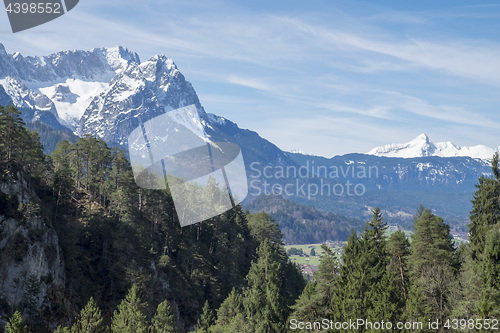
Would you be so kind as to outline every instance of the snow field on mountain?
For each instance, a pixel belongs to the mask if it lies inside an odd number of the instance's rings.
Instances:
[[[92,82],[69,78],[63,83],[58,83],[54,85],[39,88],[40,93],[44,94],[50,98],[56,107],[59,117],[71,125],[73,129],[77,126],[79,120],[94,97],[105,91],[109,84],[108,82]],[[62,86],[69,88],[70,93],[77,99],[75,100],[69,99],[67,95],[58,93],[57,88]]]
[[[376,156],[391,157],[410,158],[434,156],[443,157],[469,157],[484,160],[486,161],[491,160],[496,150],[483,145],[471,146],[457,146],[450,142],[444,142],[432,143],[426,134],[421,134],[409,142],[405,143],[394,143],[376,147],[369,151],[367,154]],[[500,150],[500,146],[497,150]]]

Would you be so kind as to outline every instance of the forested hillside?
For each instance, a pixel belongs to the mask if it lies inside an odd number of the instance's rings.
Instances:
[[[470,243],[459,247],[452,241],[449,225],[422,205],[414,218],[414,233],[409,241],[401,231],[385,236],[386,225],[378,207],[373,213],[373,217],[360,236],[352,233],[342,255],[341,264],[337,263],[333,253],[327,247],[314,282],[308,284],[294,307],[294,311],[290,317],[290,324],[301,322],[321,322],[324,317],[338,323],[359,319],[365,320],[364,324],[353,329],[350,325],[341,331],[356,332],[381,331],[381,321],[392,324],[395,331],[419,332],[438,331],[453,331],[474,332],[495,330],[499,328],[500,304],[500,172],[497,153],[492,162],[493,177],[480,177],[472,202],[473,206],[470,217]],[[438,324],[429,328],[429,322]],[[401,323],[402,327],[398,328],[396,323]],[[340,329],[331,329],[335,332]]]
[[[311,331],[352,332],[381,331],[372,325],[338,328],[333,324],[363,319],[367,321],[391,323],[394,331],[429,331],[427,324],[439,320],[439,330],[480,331],[479,325],[493,327],[500,317],[500,173],[497,154],[492,163],[493,177],[480,177],[476,187],[470,219],[470,244],[459,247],[452,241],[449,225],[430,210],[421,207],[414,218],[414,234],[410,240],[400,231],[386,237],[386,224],[380,210],[376,208],[370,221],[359,234],[351,232],[340,263],[331,250],[325,247],[320,266],[313,280],[306,285],[297,268],[289,262],[282,244],[282,235],[274,221],[265,213],[249,214],[238,207],[212,219],[184,228],[180,227],[169,191],[144,190],[136,186],[129,163],[123,151],[109,148],[102,140],[87,136],[74,143],[62,140],[50,156],[45,156],[37,134],[27,130],[15,107],[0,108],[0,321],[0,332],[181,332],[194,329],[196,333],[233,332],[286,332],[310,327]],[[203,194],[215,198],[221,193],[215,186],[205,189]],[[396,329],[397,322],[414,323],[405,329]],[[21,290],[20,297],[13,298],[11,289]]]
[[[12,304],[4,302],[0,308],[0,316],[4,319],[18,309],[32,332],[45,332],[58,326],[74,328],[79,325],[77,313],[87,304],[82,316],[96,306],[102,309],[103,320],[99,324],[100,329],[110,326],[116,332],[140,332],[139,326],[131,330],[121,330],[118,321],[129,317],[125,313],[131,311],[127,302],[135,303],[142,312],[139,325],[154,326],[156,310],[171,311],[174,319],[170,329],[183,329],[195,326],[206,301],[210,308],[218,308],[233,288],[251,290],[251,278],[266,279],[258,266],[263,260],[277,267],[275,279],[280,283],[279,294],[284,302],[280,311],[284,313],[301,291],[304,283],[299,271],[289,262],[281,243],[281,233],[266,214],[255,218],[238,208],[194,226],[181,228],[176,216],[172,200],[168,191],[144,190],[136,186],[129,163],[122,150],[111,149],[100,139],[85,137],[72,144],[63,140],[50,156],[44,156],[36,133],[26,130],[17,110],[10,106],[0,109],[0,157],[2,182],[14,181],[25,184],[22,189],[32,196],[32,205],[20,205],[16,195],[2,193],[0,208],[2,232],[7,226],[7,220],[14,220],[16,225],[21,225],[34,215],[42,217],[45,228],[54,228],[57,232],[65,269],[66,285],[59,288],[53,287],[50,277],[38,276],[35,266],[29,282],[24,275],[18,277],[25,290],[25,297]],[[38,240],[20,234],[0,241],[1,252],[15,245]],[[217,196],[218,188],[206,188],[206,195]]]
[[[301,205],[277,195],[265,195],[263,194],[244,207],[249,209],[251,213],[265,212],[271,216],[275,220],[283,234],[284,243],[288,245],[301,244],[309,244],[322,243],[328,241],[345,241],[349,236],[351,230],[361,231],[364,223],[360,219],[348,217],[337,213],[320,211],[313,207]]]

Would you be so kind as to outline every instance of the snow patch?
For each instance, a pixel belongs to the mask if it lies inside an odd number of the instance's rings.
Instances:
[[[210,123],[215,123],[221,125],[221,126],[226,124],[226,120],[224,117],[218,116],[214,114],[210,113],[207,113],[207,117]]]
[[[57,83],[57,84],[39,88],[38,90],[52,100],[52,101],[56,107],[59,117],[69,124],[73,129],[77,127],[78,122],[94,97],[105,91],[109,84],[108,82],[96,82],[84,81],[80,79],[75,79],[69,78],[63,83]],[[66,92],[66,94],[62,94],[61,92]]]

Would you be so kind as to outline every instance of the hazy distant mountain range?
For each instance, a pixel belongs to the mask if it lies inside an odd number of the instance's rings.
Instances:
[[[122,47],[98,48],[87,51],[65,51],[42,57],[23,57],[20,53],[8,54],[0,43],[0,105],[13,104],[22,110],[25,121],[33,128],[43,128],[42,139],[50,134],[52,143],[60,138],[90,134],[104,139],[109,145],[126,148],[128,135],[139,124],[171,110],[195,104],[202,127],[212,141],[232,141],[242,148],[247,170],[250,192],[247,203],[268,191],[281,195],[298,203],[356,218],[368,218],[371,209],[379,205],[393,223],[407,223],[418,205],[422,202],[453,223],[465,225],[474,187],[479,176],[490,173],[488,162],[495,150],[484,146],[458,147],[449,142],[433,144],[424,133],[407,144],[391,144],[373,149],[367,154],[351,154],[327,158],[283,151],[253,131],[242,129],[228,119],[206,113],[193,87],[185,78],[172,60],[162,55],[157,55],[142,63],[137,54]]]

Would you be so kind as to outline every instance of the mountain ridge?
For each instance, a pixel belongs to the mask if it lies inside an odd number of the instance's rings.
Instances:
[[[273,185],[275,190],[286,186],[297,195],[286,197],[298,203],[356,218],[364,219],[373,207],[380,206],[386,210],[390,218],[408,219],[420,202],[434,204],[428,198],[433,198],[437,214],[458,219],[462,224],[467,218],[468,208],[475,183],[480,176],[489,173],[488,160],[468,157],[446,157],[432,156],[437,152],[459,150],[452,144],[433,144],[426,135],[421,136],[411,145],[418,153],[413,158],[397,156],[385,158],[383,150],[372,154],[350,154],[328,158],[283,151],[254,131],[240,128],[230,120],[205,111],[194,88],[177,67],[173,60],[163,55],[156,55],[141,63],[137,54],[122,47],[96,48],[89,51],[65,51],[42,57],[24,57],[18,53],[9,55],[0,44],[0,103],[11,103],[20,108],[26,123],[41,122],[59,130],[69,128],[80,136],[89,134],[105,140],[108,145],[126,149],[128,136],[140,124],[171,110],[194,104],[198,117],[182,119],[204,132],[212,142],[233,142],[241,148],[246,169],[249,186],[248,202],[255,200],[266,186]],[[275,172],[270,178],[263,173],[267,170],[301,170],[311,165],[336,170],[321,179],[315,176],[284,178]],[[357,186],[362,196],[337,195],[313,196],[301,193],[304,186],[309,189],[336,189],[349,191],[349,186]],[[356,177],[349,175],[354,168],[362,174],[371,167],[378,171],[373,177]],[[59,138],[68,137],[67,133],[56,132]],[[406,149],[404,145],[391,148],[401,151]]]
[[[434,156],[445,157],[468,157],[475,158],[487,161],[491,161],[494,153],[500,151],[500,146],[496,150],[485,145],[467,146],[459,146],[455,145],[450,141],[433,143],[426,134],[422,133],[412,140],[406,143],[393,143],[373,148],[366,154],[371,155],[387,157],[396,157],[409,158]]]

